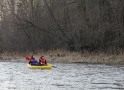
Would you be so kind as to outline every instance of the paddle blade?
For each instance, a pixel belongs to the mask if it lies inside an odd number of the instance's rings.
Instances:
[[[25,59],[27,60],[31,60],[30,59],[27,55]]]

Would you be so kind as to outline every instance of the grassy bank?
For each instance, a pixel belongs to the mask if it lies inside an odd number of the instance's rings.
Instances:
[[[7,52],[0,54],[0,60],[5,60],[9,61],[14,60],[18,60],[18,62],[20,58],[24,59],[25,61],[25,56],[29,56],[33,55],[36,57],[37,61],[42,55],[46,57],[46,58],[49,63],[53,62],[51,63],[84,63],[99,64],[106,64],[110,65],[110,64],[114,65],[115,64],[124,65],[124,56],[121,52],[121,54],[114,54],[98,53],[91,53],[93,54],[86,52],[82,54],[78,52],[71,52],[64,50],[51,50],[46,52],[42,51],[38,51],[38,53],[36,54],[30,53],[32,52],[28,53],[29,52],[23,53],[15,52],[11,53],[7,53]]]

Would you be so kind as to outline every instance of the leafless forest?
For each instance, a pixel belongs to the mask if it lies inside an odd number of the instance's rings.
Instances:
[[[6,51],[8,52],[17,51],[22,52],[31,51],[35,53],[39,50],[48,50],[63,49],[73,51],[84,52],[82,51],[86,50],[90,52],[107,52],[111,51],[113,53],[118,53],[123,50],[124,46],[124,0],[0,0],[0,51],[1,53]]]

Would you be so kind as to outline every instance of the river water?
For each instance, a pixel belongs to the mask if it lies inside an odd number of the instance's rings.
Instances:
[[[65,64],[53,63],[52,65],[54,66],[52,70],[40,70],[42,69],[36,70],[30,69],[26,67],[26,63],[18,62],[0,62],[0,72],[1,70],[0,77],[0,90],[124,90],[124,67],[122,66],[114,66],[100,65],[82,64]]]

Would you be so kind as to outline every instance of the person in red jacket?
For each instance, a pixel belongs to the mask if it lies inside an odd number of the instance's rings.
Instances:
[[[39,60],[39,64],[44,65],[48,64],[47,63],[46,58],[45,60],[44,56],[41,56]]]

